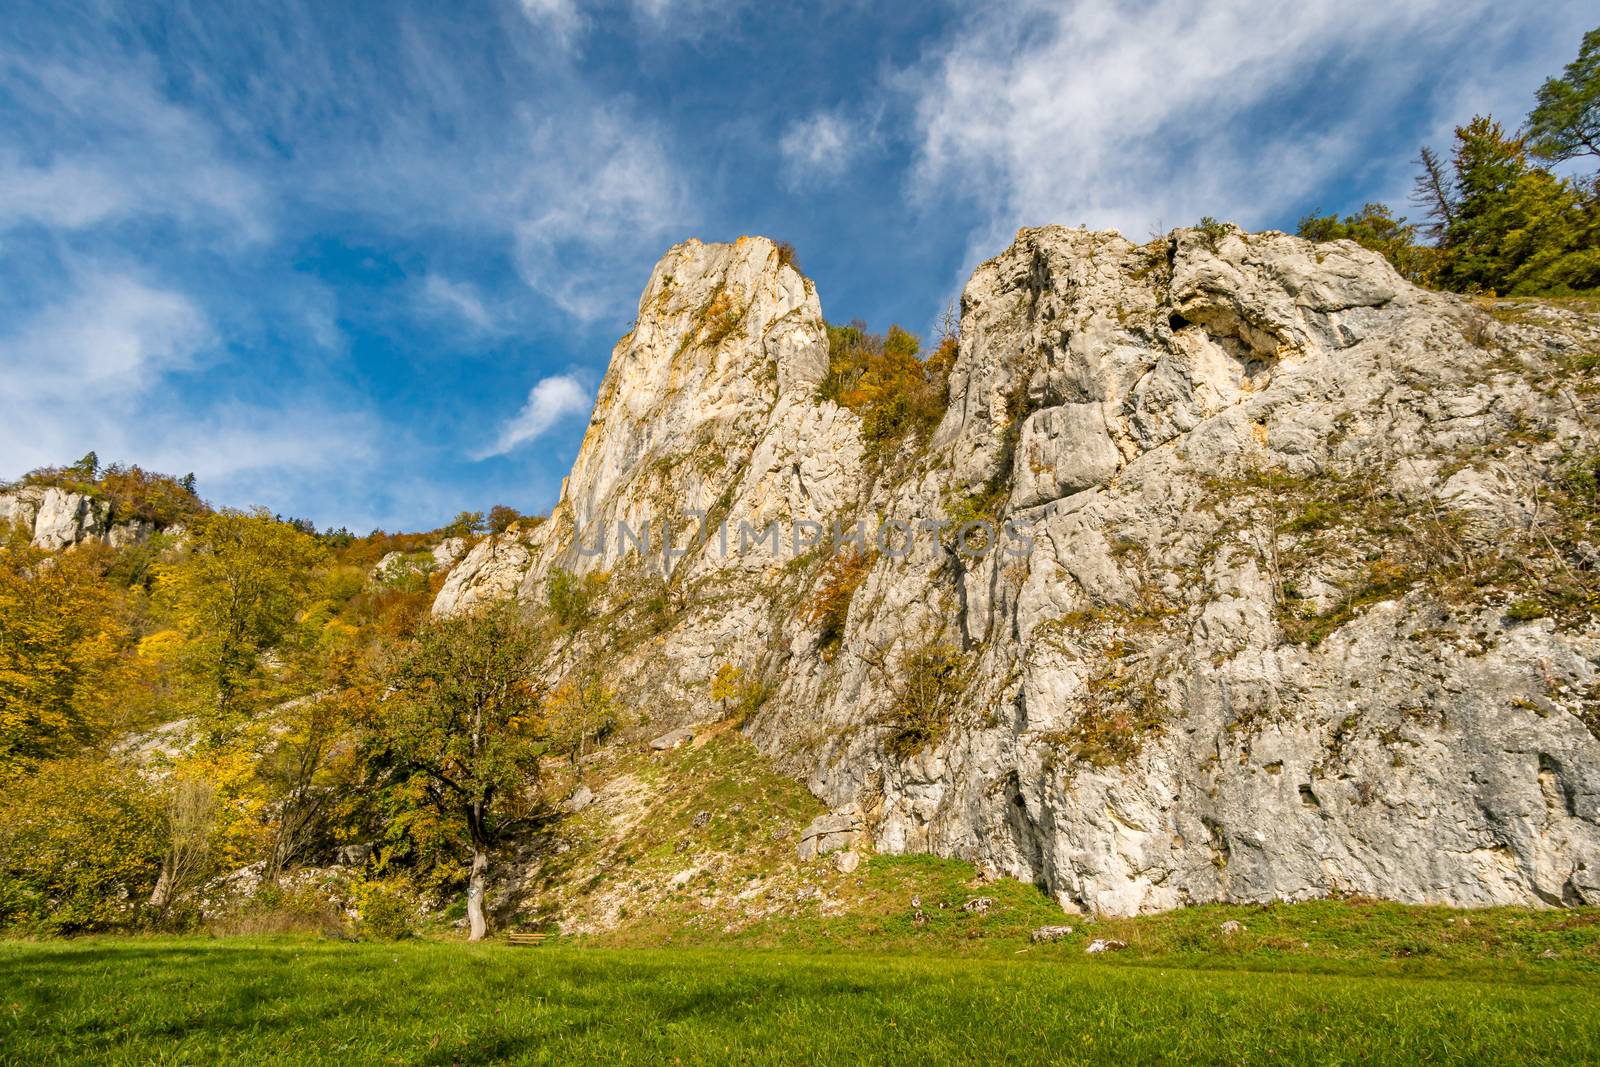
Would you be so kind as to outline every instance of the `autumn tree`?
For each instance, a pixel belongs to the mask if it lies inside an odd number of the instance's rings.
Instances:
[[[896,442],[910,435],[920,440],[930,434],[943,415],[947,397],[947,378],[959,341],[947,334],[931,360],[919,359],[920,342],[916,336],[895,325],[884,335],[869,334],[864,323],[854,322],[847,326],[828,325],[829,369],[819,389],[819,397],[837,402],[862,416],[862,434],[875,454],[887,455]]]
[[[199,518],[189,531],[189,548],[182,558],[159,569],[158,588],[169,603],[176,627],[185,637],[182,666],[200,705],[199,712],[213,738],[225,736],[249,710],[250,698],[261,679],[261,656],[288,637],[312,587],[312,571],[325,555],[315,538],[258,510],[253,512],[224,511]]]
[[[545,703],[546,725],[550,746],[554,752],[566,755],[575,767],[595,745],[617,728],[616,694],[597,672],[585,671],[569,676],[548,695]]]
[[[31,546],[20,531],[11,531],[0,545],[0,772],[25,762],[66,754],[90,741],[110,725],[111,711],[125,703],[125,688],[132,682],[127,652],[129,638],[115,591],[96,573],[90,553],[71,551],[53,554]]]
[[[866,578],[877,555],[851,551],[836,553],[828,560],[817,588],[805,609],[807,621],[820,626],[819,646],[825,658],[830,660],[843,639],[850,605],[857,590]]]
[[[312,690],[276,708],[269,737],[259,746],[263,752],[257,771],[271,807],[271,840],[265,876],[272,881],[331,833],[330,820],[346,784],[355,777],[356,751],[350,742],[357,723],[366,719],[376,699],[368,665],[353,629],[336,621],[325,626],[320,640],[297,657],[293,665],[302,686]]]
[[[496,535],[503,533],[512,525],[524,520],[524,516],[514,508],[498,503],[491,508],[485,521],[487,532]]]
[[[724,718],[728,714],[730,702],[738,698],[742,689],[743,670],[725,661],[716,671],[711,681],[711,698],[719,704]]]
[[[486,932],[484,909],[491,850],[504,826],[503,802],[537,775],[538,761],[545,747],[538,725],[541,696],[530,677],[539,651],[536,633],[513,602],[501,602],[475,615],[429,620],[387,667],[385,681],[390,696],[375,725],[401,776],[412,772],[426,784],[419,802],[464,819],[471,856],[467,906],[471,940],[480,940]]]
[[[461,511],[452,521],[441,528],[440,533],[447,537],[457,536],[466,537],[474,536],[485,531],[487,527],[487,521],[482,512],[472,511]]]
[[[166,844],[157,881],[150,895],[149,904],[159,919],[166,920],[174,903],[180,899],[208,873],[218,802],[216,785],[207,778],[174,774],[165,782],[159,816]]]
[[[1359,212],[1340,218],[1336,215],[1306,216],[1300,220],[1297,232],[1299,236],[1318,242],[1349,239],[1384,255],[1406,279],[1416,284],[1428,284],[1437,268],[1437,255],[1435,249],[1416,243],[1417,227],[1402,216],[1395,217],[1388,207],[1380,203],[1367,203]]]
[[[141,775],[100,759],[79,757],[38,763],[28,775],[7,779],[0,793],[0,926],[63,934],[129,928],[142,923],[147,902],[158,879],[165,845],[160,799]]]

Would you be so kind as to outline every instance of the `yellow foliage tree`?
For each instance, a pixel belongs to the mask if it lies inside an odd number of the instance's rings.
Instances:
[[[546,726],[553,750],[566,754],[575,767],[592,745],[597,743],[616,728],[615,693],[598,675],[591,672],[575,677],[568,677],[549,694],[545,701]]]
[[[72,551],[52,555],[30,545],[15,533],[0,546],[0,773],[27,762],[70,752],[104,731],[127,678],[129,634],[122,620],[118,593],[100,576],[87,555]]]
[[[0,793],[0,927],[67,933],[131,927],[140,923],[160,872],[165,847],[159,798],[141,776],[99,759],[69,759],[39,763],[31,774],[11,779]]]
[[[325,556],[315,538],[259,509],[253,512],[224,511],[201,517],[189,531],[189,549],[178,559],[159,568],[157,589],[170,610],[174,626],[186,637],[181,662],[200,716],[214,740],[223,737],[248,710],[261,682],[261,654],[278,645],[292,632],[298,613],[308,600],[313,569]]]
[[[711,683],[711,698],[720,703],[724,716],[727,716],[729,701],[741,696],[743,671],[731,663],[725,662],[716,670]]]

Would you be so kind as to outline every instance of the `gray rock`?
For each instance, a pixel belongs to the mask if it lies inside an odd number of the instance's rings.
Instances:
[[[654,738],[650,743],[649,747],[654,751],[667,751],[675,749],[693,740],[696,731],[691,727],[683,727]]]
[[[565,803],[565,809],[570,813],[576,814],[585,810],[595,802],[595,795],[593,791],[588,785],[580,783]]]
[[[1025,508],[1059,499],[1106,482],[1121,468],[1122,456],[1111,439],[1102,403],[1077,403],[1048,408],[1027,417],[1023,424],[1015,462],[1015,480],[1014,507]]]
[[[834,864],[839,873],[848,874],[854,873],[859,867],[861,862],[861,854],[851,849],[834,853]]]
[[[431,556],[435,570],[443,571],[449,568],[465,555],[468,550],[468,541],[463,537],[457,536],[447,538],[434,547],[431,552]]]
[[[36,547],[54,551],[87,542],[96,542],[119,548],[142,543],[158,530],[153,523],[138,519],[114,522],[108,503],[89,496],[53,487],[23,486],[0,494],[0,527],[20,524]]]
[[[1116,939],[1093,939],[1085,948],[1086,954],[1101,954],[1114,951],[1119,951],[1127,947],[1126,942]]]
[[[965,902],[962,907],[963,911],[971,914],[984,915],[988,913],[994,902],[992,897],[976,897]]]
[[[808,860],[837,851],[853,848],[861,839],[864,824],[858,808],[852,805],[815,818],[801,833],[797,848],[798,859]]]
[[[1063,924],[1059,925],[1047,925],[1036,928],[1030,934],[1030,943],[1050,943],[1062,940],[1069,936],[1073,933],[1074,928],[1069,925]]]

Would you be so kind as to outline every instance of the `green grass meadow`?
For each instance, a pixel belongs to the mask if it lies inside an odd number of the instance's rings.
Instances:
[[[1057,947],[998,949],[986,954],[807,952],[746,946],[615,948],[555,944],[532,948],[425,941],[354,943],[306,938],[150,938],[0,943],[0,1063],[216,1064],[745,1063],[763,1064],[1174,1063],[1571,1063],[1600,1061],[1600,986],[1588,959],[1497,977],[1410,958],[1364,973],[1320,973],[1245,952],[1229,956],[1189,953],[1178,966],[1136,951],[1095,957]]]

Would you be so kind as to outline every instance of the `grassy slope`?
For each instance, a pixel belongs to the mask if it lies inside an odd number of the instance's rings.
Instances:
[[[1009,879],[982,881],[968,863],[928,856],[867,856],[854,874],[840,873],[829,858],[802,864],[793,853],[796,831],[823,809],[800,785],[776,772],[748,743],[730,730],[716,728],[689,747],[666,753],[621,752],[588,775],[600,798],[582,814],[562,820],[525,874],[522,917],[510,925],[557,925],[589,947],[736,946],[781,950],[898,952],[1078,958],[1091,938],[1116,938],[1129,944],[1119,958],[1191,965],[1374,973],[1416,973],[1496,977],[1578,972],[1600,975],[1600,910],[1494,909],[1470,912],[1349,900],[1266,906],[1205,906],[1131,920],[1092,920],[1066,915],[1036,887]],[[1075,934],[1058,945],[1030,947],[1026,935],[1039,925],[1073,924]],[[993,901],[984,915],[965,911],[963,905],[982,896]],[[1224,936],[1219,927],[1231,919],[1245,926],[1240,935]],[[916,925],[912,899],[920,899],[926,923]]]
[[[1264,973],[1124,965],[1121,960],[857,955],[811,956],[746,949],[633,950],[483,946],[413,942],[389,945],[296,941],[131,940],[0,945],[0,1062],[263,1062],[420,1063],[544,1062],[941,1063],[1149,1061],[1306,1062],[1583,1061],[1600,1050],[1600,1017],[1592,975],[1498,984],[1464,979]]]

